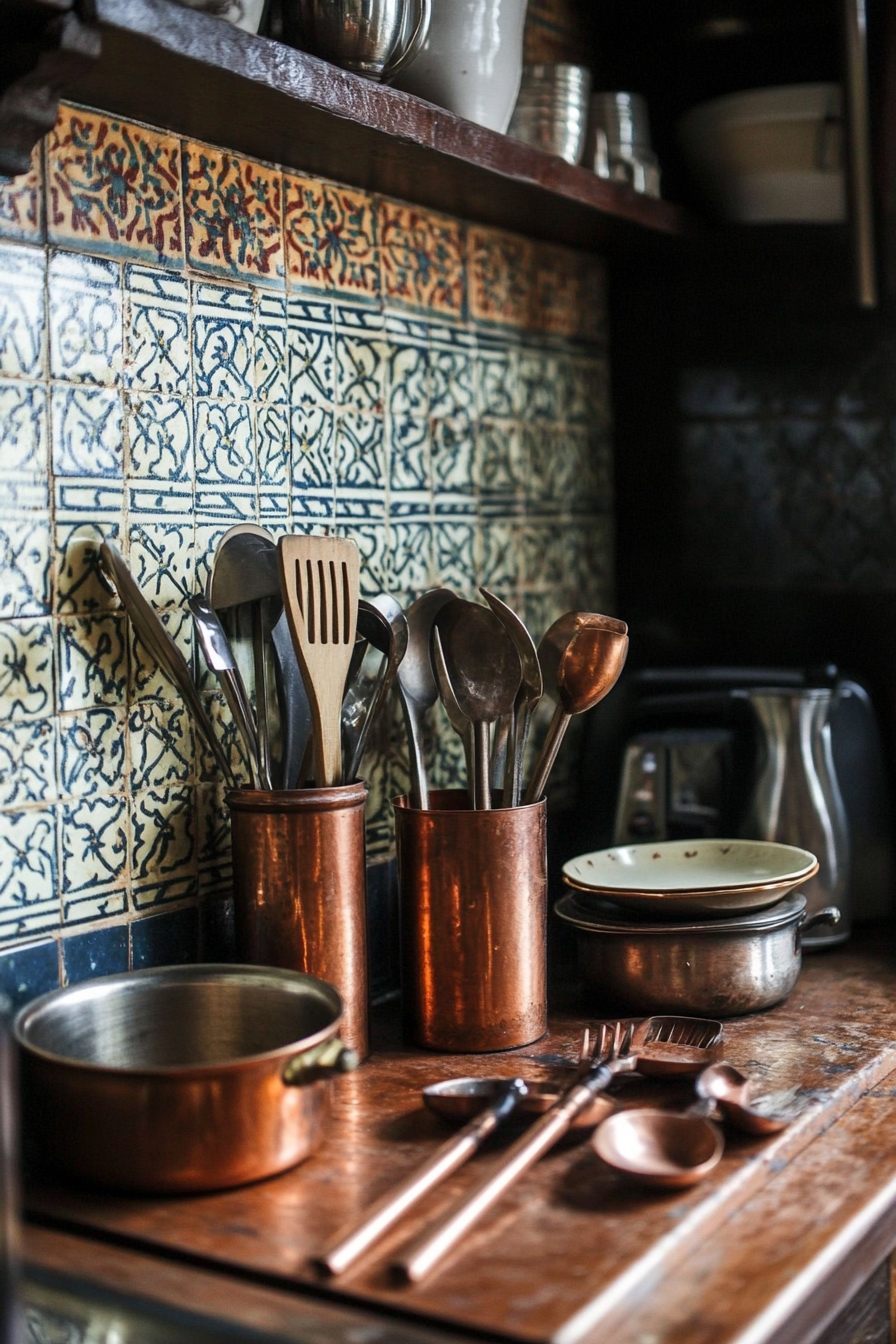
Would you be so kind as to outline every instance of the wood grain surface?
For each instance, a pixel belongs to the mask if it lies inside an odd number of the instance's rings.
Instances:
[[[585,1017],[578,1013],[557,1014],[548,1037],[534,1047],[495,1056],[447,1057],[399,1048],[378,1050],[358,1073],[337,1081],[333,1129],[319,1155],[283,1177],[245,1189],[193,1199],[136,1200],[48,1185],[30,1190],[29,1207],[40,1217],[272,1280],[478,1332],[567,1344],[610,1338],[623,1344],[713,1340],[763,1341],[808,1338],[826,1325],[896,1242],[896,1076],[896,965],[875,945],[810,957],[790,1002],[764,1015],[725,1024],[725,1057],[772,1090],[798,1085],[817,1090],[819,1103],[782,1134],[764,1141],[729,1135],[724,1159],[712,1178],[688,1191],[662,1194],[631,1187],[599,1163],[586,1141],[568,1144],[548,1157],[508,1196],[439,1273],[421,1286],[396,1288],[384,1273],[384,1256],[415,1233],[497,1158],[494,1150],[484,1153],[395,1230],[385,1243],[335,1285],[321,1284],[308,1261],[340,1227],[426,1156],[448,1131],[420,1105],[419,1091],[427,1083],[462,1073],[556,1077],[558,1057],[575,1058]],[[619,1104],[687,1104],[686,1086],[639,1082],[618,1086]]]

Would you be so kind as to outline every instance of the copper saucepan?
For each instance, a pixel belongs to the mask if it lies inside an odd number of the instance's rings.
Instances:
[[[104,1186],[135,1191],[167,1193],[223,1189],[270,1176],[300,1162],[318,1146],[329,1112],[329,1077],[356,1066],[357,1058],[338,1038],[343,1005],[334,987],[312,976],[286,970],[246,966],[208,965],[159,968],[105,977],[50,993],[25,1006],[15,1018],[14,1032],[21,1048],[24,1116],[42,1158],[71,1176]]]

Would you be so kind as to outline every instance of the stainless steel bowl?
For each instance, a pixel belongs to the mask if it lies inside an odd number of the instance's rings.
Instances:
[[[727,919],[663,923],[631,919],[608,904],[584,903],[572,892],[555,903],[555,914],[577,930],[579,963],[585,979],[614,1010],[642,1014],[666,1012],[725,1017],[762,1011],[785,999],[794,988],[801,969],[801,933],[819,922],[836,923],[840,913],[832,906],[807,917],[805,897],[796,892],[771,909]]]
[[[338,1038],[343,1005],[336,990],[324,981],[296,972],[261,967],[209,965],[161,968],[101,978],[43,996],[19,1011],[13,1028],[22,1052],[24,1119],[48,1163],[80,1179],[121,1189],[164,1192],[208,1190],[238,1185],[283,1171],[305,1158],[319,1143],[329,1111],[329,1076],[358,1062]]]

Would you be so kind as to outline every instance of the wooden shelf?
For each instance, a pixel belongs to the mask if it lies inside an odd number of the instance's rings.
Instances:
[[[655,238],[673,238],[685,232],[683,213],[670,202],[654,200],[447,112],[411,95],[373,83],[282,44],[243,33],[224,22],[164,0],[96,0],[102,32],[102,55],[92,71],[66,90],[66,96],[123,117],[134,118],[256,157],[544,240],[590,249],[638,245]]]

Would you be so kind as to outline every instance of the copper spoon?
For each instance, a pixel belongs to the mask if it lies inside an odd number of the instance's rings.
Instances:
[[[722,1062],[712,1065],[703,1071],[696,1081],[695,1088],[699,1097],[715,1102],[725,1119],[746,1133],[757,1135],[769,1135],[779,1132],[788,1126],[804,1107],[797,1103],[790,1111],[786,1108],[776,1112],[770,1109],[767,1113],[764,1105],[760,1108],[752,1094],[752,1081],[730,1064]]]
[[[595,613],[568,613],[552,625],[539,643],[538,654],[546,692],[556,698],[557,705],[524,799],[525,805],[536,802],[541,798],[571,718],[590,709],[608,694],[621,674],[628,650],[627,624]]]
[[[504,774],[502,800],[504,806],[517,806],[520,801],[524,755],[532,716],[543,694],[543,676],[536,646],[525,624],[510,607],[482,586],[479,591],[502,623],[513,642],[519,656],[522,672],[521,683],[509,721],[509,736],[506,751],[506,766]]]
[[[675,1188],[695,1184],[709,1174],[720,1161],[724,1147],[724,1139],[717,1126],[707,1119],[693,1115],[644,1108],[617,1112],[602,1123],[592,1137],[592,1144],[599,1157],[610,1166],[643,1184]]]
[[[411,804],[416,808],[428,809],[428,790],[423,752],[423,719],[425,712],[435,704],[439,696],[431,662],[430,645],[433,622],[439,610],[447,604],[457,601],[456,595],[450,589],[436,589],[422,595],[406,610],[409,634],[406,654],[397,672],[397,681],[405,721],[409,751]]]

